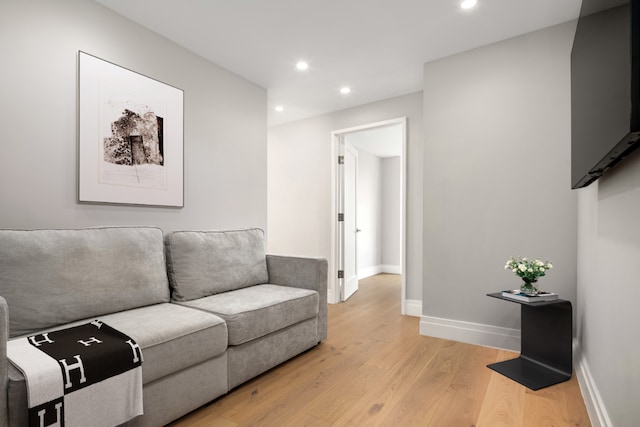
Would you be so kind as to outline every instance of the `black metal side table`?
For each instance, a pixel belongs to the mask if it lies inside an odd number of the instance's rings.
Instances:
[[[560,299],[549,301],[530,303],[507,298],[501,292],[486,294],[488,296],[519,304],[521,305],[521,355],[517,358],[487,365],[491,369],[531,389],[536,390],[569,380],[572,374],[572,306],[570,301]]]

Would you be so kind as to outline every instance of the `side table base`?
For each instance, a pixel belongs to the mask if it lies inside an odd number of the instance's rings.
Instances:
[[[527,387],[533,390],[537,390],[562,382],[569,380],[572,374],[567,374],[551,369],[522,357],[517,358],[487,365],[487,367]]]

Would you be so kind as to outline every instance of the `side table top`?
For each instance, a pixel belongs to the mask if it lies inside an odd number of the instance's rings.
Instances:
[[[502,292],[497,292],[495,293],[490,293],[486,294],[487,296],[507,301],[524,305],[533,306],[539,306],[555,304],[565,302],[571,302],[566,300],[558,298],[559,299],[548,301],[530,302],[522,301],[502,296]]]

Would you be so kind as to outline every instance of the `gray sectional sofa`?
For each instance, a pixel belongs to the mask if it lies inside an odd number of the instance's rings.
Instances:
[[[6,341],[18,337],[80,324],[98,319],[134,338],[142,349],[144,360],[142,367],[144,415],[127,422],[126,426],[161,426],[228,392],[235,387],[319,343],[327,335],[327,262],[322,259],[265,255],[263,231],[256,229],[217,231],[180,231],[166,235],[156,227],[107,227],[75,230],[0,230],[0,425],[27,426],[26,385],[21,373],[6,360]]]

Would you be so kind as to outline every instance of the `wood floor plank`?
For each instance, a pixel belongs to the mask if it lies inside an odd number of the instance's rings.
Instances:
[[[367,365],[375,366],[384,369],[390,369],[397,365],[407,354],[412,352],[420,343],[424,339],[418,335],[414,331],[410,333],[405,332],[410,329],[403,325],[404,331],[397,336],[397,340],[384,347],[381,351],[375,354],[372,358],[367,361]]]
[[[485,395],[489,380],[492,371],[486,366],[495,361],[496,350],[491,348],[476,346],[470,346],[464,361],[465,366],[458,370],[450,386],[451,391],[475,399],[482,399]]]
[[[486,365],[495,361],[495,349],[477,346],[470,346],[467,354],[464,359],[465,367],[457,370],[436,412],[428,422],[433,426],[454,426],[467,427],[475,425],[479,415],[492,370],[486,369]]]
[[[332,424],[306,413],[302,412],[293,418],[289,420],[285,420],[281,423],[281,427],[302,427],[300,426],[309,427],[330,427]]]
[[[584,426],[589,424],[588,418],[585,418],[586,412],[582,399],[577,400],[574,396],[576,394],[580,395],[579,386],[575,377],[569,381],[555,385],[554,387],[543,389],[536,392],[529,390],[525,390],[525,410],[523,424],[526,427],[546,426],[557,427]]]
[[[406,392],[402,400],[396,404],[390,414],[386,416],[382,425],[387,426],[413,426],[430,425],[432,419],[437,414],[440,407],[446,406],[443,401],[458,371],[459,367],[464,362],[465,354],[472,346],[466,344],[450,341],[445,341],[436,354],[423,369],[419,374],[418,378]]]
[[[435,356],[445,341],[424,339],[419,341],[413,350],[398,361],[360,400],[341,417],[337,420],[335,425],[379,425],[389,412],[402,401],[413,383],[418,380],[420,372]]]
[[[205,410],[206,406],[201,409],[201,410],[193,412],[180,419],[180,425],[184,427],[238,427],[238,424],[214,412],[208,411]]]
[[[476,421],[482,404],[482,400],[459,395],[449,389],[444,395],[428,421],[428,426],[465,427],[475,426]]]
[[[532,394],[526,394],[524,407],[523,422],[523,427],[568,427],[576,424],[571,424],[564,410],[563,402],[550,399],[540,395]]]
[[[267,409],[261,407],[258,411],[247,411],[236,414],[231,418],[235,421],[249,425],[270,426],[279,426],[283,420],[287,420],[306,407],[310,401],[331,390],[337,381],[352,373],[365,363],[365,361],[378,351],[385,344],[372,339],[349,343],[342,351],[342,357],[339,364],[314,369],[313,367],[301,369],[296,372],[295,380],[289,384],[288,392],[277,398],[269,398]]]
[[[312,402],[304,410],[332,424],[336,421],[353,407],[379,382],[380,378],[384,373],[382,369],[364,364],[357,369],[350,373],[345,374],[343,378],[335,384],[335,386],[322,396]]]
[[[525,389],[523,386],[504,376],[493,371],[490,376],[489,382],[477,423],[477,427],[519,427],[523,426],[524,411]],[[512,358],[514,355],[506,352],[500,351],[495,361],[500,361]]]
[[[360,288],[346,303],[328,306],[328,338],[316,347],[240,386],[226,395],[172,423],[170,427],[302,427],[384,426],[397,427],[491,427],[570,426],[591,427],[575,375],[570,381],[535,392],[487,368],[487,364],[517,357],[514,353],[419,335],[419,318],[400,315],[400,276],[382,274],[360,281]]]

